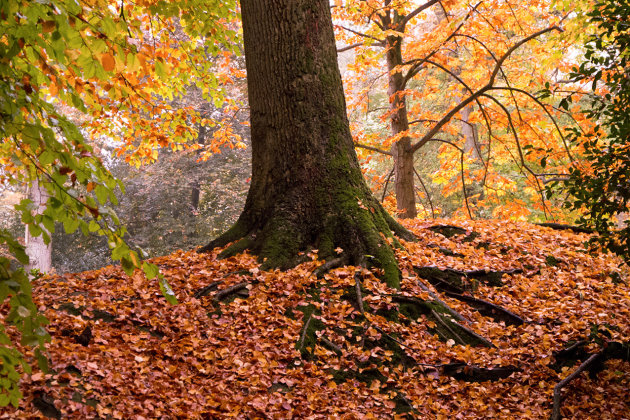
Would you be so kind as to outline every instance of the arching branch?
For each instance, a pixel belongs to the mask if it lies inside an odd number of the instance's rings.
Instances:
[[[515,44],[506,51],[497,62],[489,80],[488,85],[492,86],[497,75],[501,69],[501,67],[507,58],[509,58],[513,52],[521,46],[534,39],[548,32],[556,30],[562,32],[563,30],[559,27],[554,25],[536,32],[527,37],[524,38]]]
[[[436,142],[440,142],[448,144],[457,149],[460,153],[460,173],[462,181],[462,189],[464,197],[464,202],[469,216],[472,221],[473,218],[472,213],[469,204],[468,195],[466,189],[465,179],[464,174],[464,159],[465,151],[454,143],[450,141],[438,138],[432,138],[428,141]]]
[[[359,42],[357,43],[351,44],[347,46],[343,47],[337,49],[337,53],[341,53],[355,48],[364,45],[364,43]]]
[[[513,134],[517,148],[520,162],[523,168],[532,175],[536,184],[538,188],[538,191],[541,196],[542,203],[544,212],[546,217],[549,210],[547,207],[542,186],[540,184],[537,174],[529,167],[525,161],[517,131],[513,123],[513,121],[509,111],[501,102],[492,96],[487,94],[483,94],[483,96],[488,98],[497,104],[503,111],[507,117],[509,126]]]
[[[469,96],[454,107],[435,124],[418,142],[411,146],[410,151],[415,152],[434,137],[441,129],[445,125],[460,111],[471,103],[477,100],[479,96],[489,89],[488,84],[475,92],[460,78],[451,71],[440,64],[427,59],[427,62],[441,69],[450,75],[467,89],[472,94]]]
[[[546,107],[540,100],[530,93],[522,89],[511,87],[512,88],[504,87],[493,87],[489,90],[512,90],[510,91],[521,93],[527,96],[543,109],[556,129],[559,135],[562,140],[567,155],[573,164],[575,160],[572,155],[562,131],[558,125],[556,120]]]
[[[473,93],[472,89],[460,78],[454,73],[440,64],[430,60],[425,61],[439,68],[450,75],[467,89],[472,94],[454,107],[427,133],[415,144],[411,148],[412,152],[416,151],[432,138],[446,124],[461,110],[493,87],[496,77],[501,70],[502,65],[516,49],[533,39],[545,33],[555,30],[562,31],[558,26],[552,26],[539,31],[521,40],[506,51],[497,61],[489,79],[485,86]]]
[[[427,9],[440,1],[441,0],[430,0],[418,7],[414,10],[403,17],[396,25],[393,29],[399,32],[403,32],[407,23],[416,16],[423,11]]]
[[[371,35],[360,32],[344,26],[342,25],[335,25],[338,27],[354,34],[362,37],[371,39],[376,41],[382,46],[384,42],[385,41],[381,39]]]
[[[420,59],[410,60],[403,63],[403,65],[411,65],[407,72],[403,77],[403,86],[406,86],[409,80],[415,76],[418,72],[422,65],[424,64],[444,46],[449,41],[454,37],[476,9],[481,3],[481,1],[474,6],[472,8],[462,21],[448,37],[437,47],[429,54],[425,57]]]

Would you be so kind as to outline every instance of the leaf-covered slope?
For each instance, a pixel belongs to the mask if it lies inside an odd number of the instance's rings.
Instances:
[[[585,235],[522,223],[492,221],[456,222],[460,229],[428,228],[455,222],[443,220],[406,224],[421,238],[397,256],[403,272],[402,291],[390,289],[364,269],[349,267],[333,268],[318,279],[314,272],[321,262],[311,260],[289,271],[261,271],[255,258],[246,254],[217,261],[215,253],[179,252],[152,260],[163,269],[181,304],[172,307],[161,297],[158,286],[138,272],[130,278],[118,267],[38,279],[34,286],[34,298],[51,322],[49,330],[53,338],[49,348],[53,373],[35,371],[23,380],[24,399],[19,409],[7,408],[0,416],[47,416],[69,418],[174,418],[178,417],[305,418],[352,413],[361,417],[390,418],[393,412],[410,412],[413,416],[433,418],[548,418],[551,413],[554,386],[592,354],[630,341],[630,287],[619,260],[608,255],[591,255],[582,250]],[[605,357],[603,365],[589,374],[580,374],[563,389],[562,414],[575,418],[622,418],[630,416],[630,363],[622,357]],[[440,300],[463,316],[458,324],[490,341],[491,345],[472,347],[459,344],[461,331],[446,317],[413,302]],[[434,280],[447,269],[456,274],[458,290],[445,291],[444,280]],[[501,307],[522,320],[520,324],[496,315]],[[557,353],[573,344],[573,351]]]

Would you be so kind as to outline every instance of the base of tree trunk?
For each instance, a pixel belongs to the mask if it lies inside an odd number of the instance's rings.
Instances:
[[[330,260],[341,257],[344,263],[350,265],[378,268],[382,270],[382,277],[389,286],[399,288],[401,274],[392,248],[401,246],[394,234],[407,240],[413,240],[414,236],[397,222],[370,195],[363,200],[355,200],[347,203],[348,211],[344,212],[341,205],[310,221],[305,221],[285,211],[280,211],[260,223],[254,222],[254,218],[246,210],[233,227],[207,245],[199,249],[199,252],[208,252],[217,247],[221,247],[231,243],[218,257],[225,258],[247,251],[259,256],[263,269],[289,269],[307,259],[306,252],[317,250],[319,259]]]

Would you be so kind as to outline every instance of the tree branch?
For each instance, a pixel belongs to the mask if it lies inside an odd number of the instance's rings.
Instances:
[[[416,151],[430,140],[445,124],[449,122],[454,115],[487,91],[493,88],[496,77],[501,70],[501,68],[506,59],[519,47],[533,39],[545,33],[555,30],[562,31],[562,29],[556,26],[552,26],[539,31],[521,40],[511,47],[497,61],[488,81],[485,86],[473,93],[470,87],[460,78],[451,71],[440,64],[429,60],[425,61],[439,68],[449,74],[467,89],[472,94],[456,106],[448,113],[421,139],[409,149],[413,152]]]
[[[372,39],[376,41],[380,44],[383,45],[381,44],[385,41],[381,39],[374,36],[362,33],[342,25],[336,25],[340,28],[359,36],[366,38]]]
[[[439,2],[441,0],[430,0],[425,3],[403,17],[396,25],[393,29],[399,32],[404,32],[405,27],[408,22],[420,13],[430,7]]]
[[[388,176],[383,190],[383,194],[381,199],[381,203],[383,203],[386,195],[388,185],[391,178],[394,173],[395,169],[395,167],[393,167]]]
[[[393,156],[393,154],[389,151],[384,150],[373,146],[365,145],[357,143],[355,143],[354,146],[359,148],[363,148],[364,149],[369,150],[383,154],[391,156]]]
[[[424,190],[431,208],[432,214],[432,216],[435,220],[435,213],[434,206],[432,200],[432,199],[427,188],[419,174],[414,167],[414,172],[416,175],[420,183]]]
[[[341,53],[355,48],[361,46],[365,44],[360,42],[358,43],[356,43],[343,47],[337,49],[337,53]]]
[[[561,381],[554,387],[553,402],[553,408],[551,418],[551,420],[561,420],[561,389],[574,379],[602,356],[602,352],[599,352],[592,355],[585,361],[571,374]]]

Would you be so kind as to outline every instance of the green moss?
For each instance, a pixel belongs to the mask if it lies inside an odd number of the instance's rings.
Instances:
[[[364,383],[371,384],[374,380],[378,380],[379,382],[384,383],[387,381],[387,377],[382,374],[377,368],[368,368],[364,369],[359,369],[355,371],[351,370],[339,371],[335,371],[333,374],[333,380],[338,383],[342,383],[349,379],[354,378]]]
[[[324,231],[318,238],[316,246],[319,251],[319,258],[326,259],[334,255],[334,250],[335,246],[334,239],[334,228],[335,224],[329,219],[324,224]]]
[[[545,259],[546,264],[551,267],[555,267],[559,265],[563,261],[557,258],[552,255],[547,255]]]
[[[401,319],[399,315],[401,313],[396,309],[379,308],[375,313],[375,314],[380,316],[387,320],[388,321],[397,323],[406,324],[405,325],[409,323],[409,321],[405,319]]]
[[[451,339],[460,344],[468,344],[472,346],[491,346],[491,344],[480,337],[471,333],[471,332],[457,323],[453,318],[448,309],[439,302],[433,301],[425,301],[416,298],[399,296],[395,298],[394,302],[398,303],[400,313],[411,319],[419,320],[423,317],[431,321],[436,325],[432,328],[429,328],[429,332],[437,335],[443,342]]]
[[[253,240],[248,237],[243,237],[228,247],[219,254],[217,258],[227,258],[236,255],[245,251],[245,250],[250,249],[253,244]]]
[[[423,315],[427,315],[431,313],[431,308],[426,302],[419,300],[417,302],[409,301],[399,303],[399,312],[406,317],[413,320],[419,320]]]
[[[259,246],[259,254],[262,264],[262,269],[270,269],[274,268],[287,269],[291,268],[296,265],[298,255],[300,248],[304,246],[300,233],[291,227],[289,220],[280,220],[279,216],[275,220],[268,222],[262,234],[263,242]]]
[[[214,248],[224,246],[231,242],[237,241],[245,237],[248,233],[248,228],[243,220],[239,219],[233,226],[224,233],[217,238],[213,240],[207,245],[199,249],[198,252],[208,252],[213,250]],[[219,258],[224,258],[227,256],[221,256],[220,254]]]

